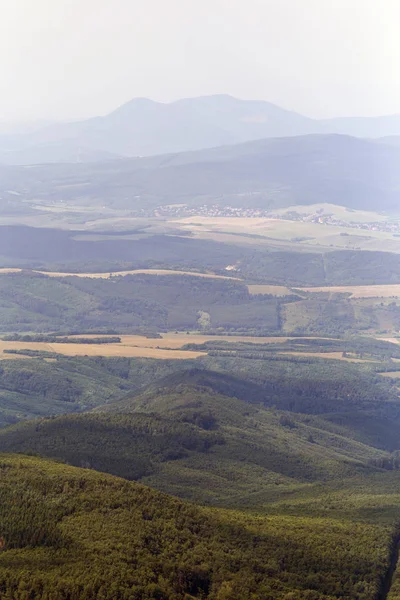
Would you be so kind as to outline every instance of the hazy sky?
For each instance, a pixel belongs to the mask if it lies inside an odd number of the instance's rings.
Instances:
[[[0,119],[75,118],[103,114],[134,97],[143,96],[163,101],[185,97],[227,92],[241,98],[264,99],[311,116],[374,115],[400,112],[400,0],[0,0]]]

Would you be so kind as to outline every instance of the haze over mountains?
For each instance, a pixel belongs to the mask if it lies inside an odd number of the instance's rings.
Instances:
[[[304,136],[259,140],[240,144],[184,153],[83,164],[42,165],[31,169],[7,165],[0,169],[0,203],[7,212],[28,206],[20,202],[58,202],[80,205],[96,205],[134,210],[152,210],[158,206],[182,202],[192,206],[218,203],[267,209],[326,202],[354,209],[394,211],[399,204],[400,176],[400,148],[395,144],[388,144],[341,135],[309,135]]]
[[[146,156],[194,150],[238,143],[265,138],[334,133],[369,138],[376,138],[400,135],[400,115],[365,118],[345,118],[317,120],[281,108],[268,102],[239,100],[228,95],[216,95],[181,100],[168,104],[159,103],[145,98],[136,98],[107,115],[77,122],[55,124],[24,133],[0,135],[0,162],[4,164],[36,164],[46,162],[90,162],[118,157]]]

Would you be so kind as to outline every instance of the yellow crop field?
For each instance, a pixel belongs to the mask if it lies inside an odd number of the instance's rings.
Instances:
[[[296,288],[302,291],[309,292],[345,293],[351,294],[350,298],[373,298],[380,297],[384,298],[393,297],[400,297],[400,284],[388,284],[386,285],[379,285],[339,286],[317,287],[310,287]]]
[[[204,352],[176,350],[162,349],[158,348],[146,347],[125,346],[121,344],[51,344],[51,351],[63,354],[67,356],[96,356],[142,358],[175,359],[194,359],[205,354]]]
[[[3,353],[4,350],[14,350],[27,349],[37,351],[42,351],[53,352],[51,345],[43,342],[34,342],[8,341],[0,340],[0,353]]]
[[[4,350],[31,350],[53,352],[67,356],[94,356],[144,358],[173,359],[194,359],[205,354],[204,352],[192,351],[187,351],[175,349],[165,349],[153,347],[137,346],[132,346],[120,344],[95,344],[65,343],[23,342],[16,342],[0,341],[0,355],[1,359],[9,359],[22,358],[24,356],[4,353]]]
[[[180,349],[186,344],[191,343],[200,345],[208,341],[245,342],[259,344],[282,342],[291,339],[286,337],[266,337],[234,336],[212,336],[200,334],[191,334],[170,332],[164,334],[159,338],[149,338],[138,335],[120,335],[121,343],[99,344],[30,342],[0,340],[0,359],[8,359],[23,358],[22,355],[4,353],[4,350],[28,350],[52,352],[69,356],[92,356],[173,359],[193,359],[208,354],[203,351],[188,351]],[[88,335],[72,335],[73,338],[89,338],[108,337],[110,336]]]
[[[284,342],[295,338],[287,337],[261,337],[217,335],[213,336],[196,333],[178,333],[171,332],[163,334],[160,338],[149,338],[138,335],[121,335],[121,343],[100,344],[72,343],[57,343],[10,341],[0,340],[0,360],[10,359],[25,358],[21,355],[4,353],[4,350],[27,350],[51,352],[68,356],[93,356],[170,359],[193,359],[206,355],[207,351],[187,350],[182,350],[183,346],[190,343],[200,345],[210,341],[219,341],[235,343],[240,342],[258,344],[263,344]],[[325,358],[335,358],[357,361],[357,359],[343,359],[341,353],[337,352],[319,354],[313,353],[288,352],[284,354],[311,356],[317,356]],[[71,335],[72,338],[106,338],[111,336],[101,336],[94,334]]]
[[[129,346],[147,348],[174,349],[179,349],[186,344],[203,344],[209,341],[221,341],[234,343],[241,342],[258,344],[275,343],[287,341],[292,338],[286,337],[260,337],[242,336],[234,335],[230,336],[226,335],[209,335],[198,333],[179,333],[169,332],[161,334],[162,338],[148,338],[144,336],[136,335],[120,335],[121,343],[117,346]],[[91,338],[106,337],[108,336],[90,335],[83,334],[71,336],[75,338]]]
[[[121,343],[101,344],[67,343],[28,342],[16,341],[8,341],[0,340],[0,359],[14,359],[23,356],[5,353],[4,350],[28,350],[52,352],[69,356],[92,356],[144,358],[173,359],[194,359],[207,353],[202,351],[186,351],[180,349],[187,343],[201,344],[213,340],[233,342],[272,343],[286,340],[289,338],[275,337],[269,337],[261,338],[233,336],[210,336],[199,334],[171,333],[162,334],[162,338],[149,338],[137,335],[121,335]],[[79,338],[88,338],[109,337],[94,335],[76,335],[70,337]]]

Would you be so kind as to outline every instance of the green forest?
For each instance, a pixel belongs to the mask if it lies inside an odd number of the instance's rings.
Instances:
[[[252,295],[244,281],[177,275],[135,275],[105,279],[50,277],[28,271],[0,276],[0,329],[4,343],[18,344],[3,351],[0,370],[0,597],[11,600],[329,600],[397,600],[400,578],[394,574],[400,534],[400,347],[396,342],[400,311],[395,298],[351,299],[348,293],[311,293],[295,288],[301,283],[321,283],[321,255],[280,253],[242,253],[237,259],[247,282],[283,283],[292,286],[283,296]],[[97,344],[123,346],[123,334],[140,334],[156,339],[161,348],[169,344],[161,334],[170,331],[185,332],[182,351],[202,351],[198,358],[169,359],[63,355],[62,344]],[[358,268],[360,282],[369,281],[368,267],[332,252],[324,257],[323,283],[347,283]],[[222,275],[229,248],[215,259],[209,266]],[[201,249],[201,244],[185,263],[195,270]],[[386,257],[381,271],[394,269],[391,259]],[[370,255],[374,271],[383,256]],[[35,350],[34,343],[61,346]],[[197,344],[193,332],[208,334]]]
[[[0,511],[1,519],[0,586],[3,597],[18,600],[30,598],[106,599],[181,599],[198,598],[244,600],[248,598],[274,600],[331,600],[343,597],[351,599],[368,600],[379,592],[389,568],[394,527],[387,514],[398,506],[399,498],[395,491],[379,494],[380,479],[368,484],[361,479],[357,494],[349,502],[344,489],[332,489],[329,496],[315,489],[313,503],[307,493],[279,503],[273,501],[266,515],[197,507],[161,494],[141,485],[91,471],[79,469],[32,457],[2,455],[0,466],[2,474]],[[339,511],[348,512],[345,520],[336,520]],[[392,479],[387,483],[394,487],[397,483]],[[378,506],[384,503],[387,511]]]
[[[0,330],[8,340],[25,341],[62,341],[63,335],[110,334],[116,338],[125,333],[141,333],[152,335],[168,331],[197,330],[212,333],[227,332],[260,336],[281,334],[342,336],[349,333],[355,335],[365,332],[392,332],[400,329],[400,304],[396,298],[373,298],[355,301],[347,294],[309,293],[294,289],[283,296],[276,297],[268,294],[252,295],[242,281],[223,279],[202,278],[188,275],[131,275],[100,279],[73,277],[52,277],[32,272],[0,274]],[[100,343],[88,340],[79,343]]]
[[[381,38],[390,50],[399,44],[384,21],[394,25],[400,20],[378,4],[379,18],[314,3],[309,15],[300,0],[292,11],[257,0],[258,15],[249,2],[17,2],[28,10],[1,10],[7,66],[0,114],[0,600],[400,600],[400,115],[346,117],[346,98],[334,109],[334,90],[347,96],[355,112],[358,84],[364,116],[379,109],[378,96],[390,101],[383,76],[371,88],[379,48],[361,53],[357,31],[369,42]],[[195,56],[195,67],[184,81],[189,90],[207,78],[220,89],[226,79],[254,88],[254,68],[265,80],[259,101],[222,94],[162,102],[138,97],[106,114],[114,95],[145,85],[161,98],[167,79],[172,90]],[[301,61],[326,74],[313,87],[302,76]],[[296,85],[308,116],[271,103],[289,93],[284,103],[296,110]],[[356,77],[346,80],[339,67],[341,52]],[[244,34],[241,46],[228,51],[236,30]],[[287,29],[289,13],[296,35],[278,30],[280,19]],[[14,102],[16,83],[28,90]],[[334,63],[321,46],[335,47]],[[201,65],[205,48],[213,60]]]

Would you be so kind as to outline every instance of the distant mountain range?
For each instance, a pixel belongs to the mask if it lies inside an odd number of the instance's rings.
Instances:
[[[284,109],[265,101],[243,101],[224,94],[180,100],[167,105],[143,98],[136,98],[105,116],[77,122],[54,124],[16,135],[0,135],[0,164],[35,164],[47,162],[91,162],[116,157],[137,157],[195,150],[239,143],[265,138],[334,133],[369,138],[377,138],[389,136],[400,136],[400,115],[365,118],[343,118],[323,120],[312,119]]]
[[[125,209],[150,211],[161,205],[184,203],[190,206],[198,206],[206,203],[254,208],[273,209],[326,202],[353,209],[397,211],[400,204],[400,146],[340,135],[309,135],[304,136],[268,139],[204,150],[151,157],[114,160],[92,164],[73,164],[43,165],[32,168],[6,166],[0,167],[0,207],[4,210],[26,210],[26,201],[55,202],[82,205],[111,206]]]

